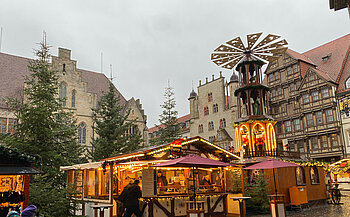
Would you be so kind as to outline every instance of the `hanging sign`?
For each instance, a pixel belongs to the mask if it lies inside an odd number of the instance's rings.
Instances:
[[[182,143],[184,139],[176,139],[178,140],[174,140],[170,145],[170,154],[172,158],[176,158],[180,157],[180,156],[182,152]]]

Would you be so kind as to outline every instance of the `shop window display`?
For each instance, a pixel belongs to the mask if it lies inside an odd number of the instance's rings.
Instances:
[[[301,185],[306,185],[305,174],[304,168],[300,167],[296,167],[295,172],[296,170],[296,184],[300,186]]]

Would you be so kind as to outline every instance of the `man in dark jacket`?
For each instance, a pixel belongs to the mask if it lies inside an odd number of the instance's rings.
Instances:
[[[127,188],[126,193],[127,197],[126,198],[125,205],[126,209],[125,216],[123,217],[131,217],[133,213],[134,214],[138,217],[142,217],[142,214],[139,207],[139,199],[142,195],[142,193],[140,187],[138,186],[139,182],[139,180],[135,180],[135,181],[131,186]]]
[[[116,198],[115,199],[117,203],[117,217],[122,217],[125,209],[125,204],[127,196],[127,189],[131,186],[133,186],[133,180],[130,180],[130,184],[129,182],[124,188],[120,195]]]

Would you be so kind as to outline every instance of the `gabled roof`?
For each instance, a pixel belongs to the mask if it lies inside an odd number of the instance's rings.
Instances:
[[[291,49],[288,49],[286,52],[293,58],[299,60],[300,60],[312,65],[315,65],[308,57],[295,51]]]
[[[335,80],[332,79],[328,74],[328,73],[322,71],[315,68],[310,67],[306,72],[303,78],[302,79],[301,83],[299,87],[299,91],[303,85],[306,81],[306,79],[308,75],[310,72],[311,71],[312,71],[319,75],[321,78],[322,79],[326,81],[331,82],[335,84],[336,84]]]
[[[190,120],[190,114],[186,115],[185,115],[178,118],[177,122],[180,123],[185,123],[185,122]],[[157,126],[156,126],[148,129],[148,133],[152,133],[158,131],[160,127],[161,128],[162,128],[165,126],[162,124]]]
[[[14,97],[22,100],[24,94],[23,92],[25,77],[31,74],[27,67],[28,64],[31,59],[13,55],[2,53],[0,53],[0,99],[1,99],[8,97]],[[87,83],[88,92],[93,93],[97,95],[97,99],[98,101],[103,94],[103,92],[108,92],[109,88],[109,80],[104,74],[81,69],[76,69],[82,73],[82,81]],[[116,92],[120,94],[121,103],[125,104],[126,100],[116,88]],[[0,101],[0,107],[6,107],[6,106],[1,100]]]
[[[343,66],[346,61],[350,61],[346,56],[350,45],[350,34],[334,40],[325,44],[303,53],[303,55],[307,56],[316,66],[317,64],[317,69],[318,69],[324,72],[327,72],[330,77],[336,82],[339,75],[340,76],[342,72]]]

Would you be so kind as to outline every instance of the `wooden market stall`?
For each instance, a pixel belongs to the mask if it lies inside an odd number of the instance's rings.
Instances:
[[[70,166],[61,168],[68,172],[68,183],[75,183],[80,194],[76,195],[85,201],[80,214],[88,216],[97,216],[97,213],[91,209],[91,205],[103,203],[115,205],[107,212],[109,216],[117,216],[117,208],[118,204],[115,199],[129,182],[136,180],[140,181],[143,194],[141,205],[140,207],[145,216],[160,216],[186,216],[186,202],[192,199],[194,183],[196,187],[197,200],[204,201],[205,213],[220,216],[225,216],[228,211],[228,202],[227,198],[228,192],[242,193],[242,186],[241,167],[233,166],[222,168],[197,168],[195,172],[195,179],[193,179],[193,171],[187,167],[157,167],[157,164],[173,159],[191,154],[195,154],[205,158],[228,162],[239,159],[239,157],[218,146],[215,145],[200,137],[193,137],[195,138],[175,140],[173,143],[154,147],[147,147],[127,154],[123,154],[96,162]],[[232,181],[235,177],[239,184]],[[227,182],[228,178],[230,181],[229,185]]]
[[[20,211],[28,206],[29,198],[29,190],[30,174],[37,174],[41,172],[31,167],[31,163],[36,159],[26,154],[21,153],[17,150],[13,149],[0,145],[0,216],[6,216],[9,210],[9,209],[14,210]]]
[[[275,179],[274,179],[273,174],[273,170],[270,169],[245,171],[244,177],[246,178],[247,182],[253,182],[255,177],[260,173],[263,172],[265,177],[268,181],[268,187],[267,192],[270,194],[274,194],[274,185],[276,184],[278,194],[283,194],[285,197],[285,201],[284,201],[286,205],[300,205],[307,204],[311,205],[315,203],[322,202],[326,201],[327,197],[326,178],[326,172],[323,166],[319,165],[317,163],[313,163],[315,164],[298,161],[292,161],[301,166],[295,167],[278,168],[274,169],[275,173]]]

